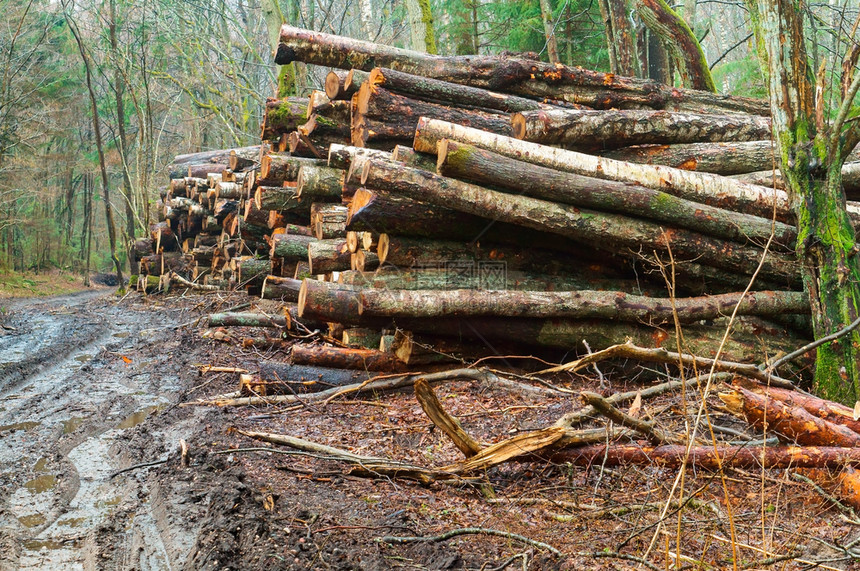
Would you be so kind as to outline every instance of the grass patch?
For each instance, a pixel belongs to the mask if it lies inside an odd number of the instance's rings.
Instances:
[[[0,298],[25,297],[42,297],[68,294],[87,289],[84,285],[82,276],[56,271],[36,274],[30,273],[0,272]]]

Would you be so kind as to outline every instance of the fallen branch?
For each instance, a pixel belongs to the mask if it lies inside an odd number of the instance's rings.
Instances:
[[[699,369],[712,369],[722,372],[728,372],[758,380],[770,385],[789,389],[798,390],[794,383],[789,380],[773,375],[766,370],[762,370],[755,365],[721,360],[717,360],[669,351],[664,348],[647,348],[634,345],[630,340],[590,354],[569,363],[541,371],[536,374],[547,374],[565,371],[576,372],[594,363],[613,358],[626,358],[649,362],[694,366]]]
[[[451,530],[440,535],[427,537],[404,537],[386,536],[379,539],[378,541],[391,544],[400,544],[424,542],[441,542],[462,535],[468,535],[481,534],[502,537],[549,551],[560,558],[563,554],[557,549],[548,544],[525,537],[521,535],[509,532],[487,528],[470,527]]]
[[[419,377],[414,384],[414,389],[416,397],[423,410],[435,425],[446,434],[463,453],[468,459],[480,451],[481,445],[465,432],[457,419],[446,412],[427,381]]]
[[[588,391],[584,391],[580,394],[584,400],[593,407],[596,411],[615,423],[632,429],[646,436],[654,445],[665,444],[677,444],[682,443],[682,438],[666,433],[654,427],[653,423],[638,419],[621,411],[615,407],[605,398],[596,393]]]
[[[210,285],[198,284],[187,280],[175,272],[170,271],[170,280],[193,290],[206,291],[226,291],[225,289],[216,285]]]

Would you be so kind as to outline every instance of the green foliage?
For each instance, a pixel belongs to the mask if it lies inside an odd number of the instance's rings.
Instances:
[[[718,86],[721,93],[731,93],[736,95],[760,98],[767,98],[768,94],[766,82],[759,65],[754,54],[748,54],[745,58],[735,61],[718,64],[712,71],[715,82]]]

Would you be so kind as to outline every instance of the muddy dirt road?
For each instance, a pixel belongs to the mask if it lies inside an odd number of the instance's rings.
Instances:
[[[192,529],[174,533],[158,517],[146,481],[111,474],[130,465],[160,458],[135,458],[136,452],[128,447],[128,440],[143,421],[176,401],[181,383],[176,370],[186,362],[169,363],[170,338],[177,313],[152,311],[144,304],[132,301],[117,303],[109,290],[95,290],[61,298],[0,302],[0,500],[0,569],[101,569],[105,559],[124,559],[122,567],[142,569],[169,569],[177,563],[177,548],[186,555],[194,538]],[[166,430],[149,432],[147,453],[166,455],[183,435],[182,422]],[[123,532],[120,538],[110,530],[119,525]],[[114,544],[105,552],[105,544]]]

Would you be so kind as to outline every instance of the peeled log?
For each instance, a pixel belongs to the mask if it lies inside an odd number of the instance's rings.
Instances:
[[[553,109],[549,110],[526,111],[514,114],[511,119],[514,136],[518,139],[582,150],[600,150],[638,145],[738,141],[756,141],[771,137],[771,127],[769,118],[759,116],[735,114],[723,115],[634,110],[589,110]]]
[[[567,237],[603,250],[610,248],[666,252],[670,249],[676,259],[696,260],[700,263],[748,275],[756,271],[762,251],[756,247],[740,245],[711,238],[699,233],[675,228],[666,228],[658,224],[619,215],[596,212],[528,197],[503,193],[430,173],[371,159],[366,162],[362,176],[363,184],[379,187],[442,206]],[[797,280],[799,271],[792,262],[775,254],[768,254],[762,265],[762,274],[777,279]]]
[[[767,433],[776,433],[782,440],[808,446],[860,446],[860,435],[846,426],[833,423],[816,416],[801,407],[735,386],[732,392],[718,394],[731,413],[743,417],[754,427]]]
[[[691,323],[730,315],[737,305],[737,315],[775,316],[785,313],[809,313],[808,296],[803,292],[752,292],[744,296],[739,293],[691,298],[655,298],[624,293],[583,290],[568,292],[526,292],[465,289],[444,291],[422,290],[393,290],[365,289],[360,294],[359,314],[368,316],[405,318],[501,316],[535,318],[592,318],[633,322],[660,323],[671,322],[675,313],[680,323]]]
[[[766,242],[773,232],[776,243],[793,251],[797,230],[792,226],[761,217],[737,213],[691,201],[657,190],[639,185],[593,178],[534,165],[469,145],[443,139],[438,146],[438,172],[443,175],[522,193],[536,198],[590,208],[605,212],[615,212],[658,221],[744,244],[751,240]]]
[[[451,139],[533,164],[591,177],[638,184],[697,202],[731,210],[771,218],[776,210],[777,219],[784,222],[792,219],[787,194],[783,191],[747,184],[734,179],[706,173],[695,172],[657,165],[646,165],[622,162],[507,137],[436,120],[421,120],[418,125],[413,146],[417,152],[437,153],[437,143],[444,139]]]
[[[366,82],[355,97],[356,101],[352,116],[352,144],[361,147],[368,146],[369,143],[393,147],[395,144],[411,141],[420,117],[429,117],[471,126],[489,132],[507,134],[512,132],[509,120],[505,116],[445,106],[413,99],[396,94]],[[376,125],[385,125],[385,130],[381,129]]]
[[[320,345],[294,344],[290,354],[290,359],[292,364],[343,369],[351,369],[367,371],[403,372],[408,368],[392,354],[372,349],[362,349],[335,347]]]
[[[769,107],[765,100],[717,95],[709,92],[675,88],[650,81],[506,56],[476,56],[442,57],[339,36],[310,31],[285,25],[281,29],[275,62],[282,65],[297,61],[334,68],[370,71],[375,67],[385,67],[412,74],[439,79],[455,83],[521,95],[541,100],[548,98],[605,109],[635,107],[703,112],[740,112],[769,116]]]
[[[683,445],[667,445],[655,447],[639,445],[590,445],[566,449],[552,454],[550,461],[559,464],[569,463],[582,466],[600,465],[607,466],[625,466],[629,465],[652,466],[675,469],[684,464],[702,469],[717,470],[729,467],[747,469],[832,468],[860,464],[860,448],[850,447],[786,446],[755,447],[751,446],[693,446],[688,450]]]

